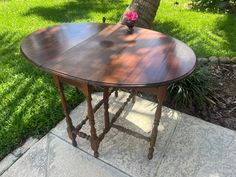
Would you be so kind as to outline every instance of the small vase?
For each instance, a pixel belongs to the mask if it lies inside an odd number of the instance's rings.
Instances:
[[[135,21],[130,21],[128,20],[127,19],[126,24],[128,28],[127,32],[130,34],[132,34],[134,30],[133,28],[135,23]]]

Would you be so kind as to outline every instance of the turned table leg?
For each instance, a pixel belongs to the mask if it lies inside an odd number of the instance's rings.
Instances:
[[[63,87],[61,82],[60,81],[59,77],[54,75],[53,77],[56,85],[57,86],[61,96],[61,101],[65,117],[66,117],[67,128],[67,132],[69,137],[72,141],[72,145],[76,147],[77,145],[77,143],[75,139],[76,139],[75,127],[73,126],[72,121],[69,115],[67,103],[64,93]]]
[[[109,106],[109,102],[108,104],[109,100],[109,87],[105,87],[104,90],[103,94],[104,106],[104,117],[105,127],[105,131],[108,132],[109,130],[110,123],[109,118],[109,111],[108,113]]]
[[[135,103],[136,99],[137,91],[134,89],[132,89],[131,93],[133,94],[132,101],[132,103]]]
[[[90,130],[91,138],[90,136],[91,147],[94,152],[94,157],[96,157],[96,159],[99,155],[98,150],[99,145],[99,141],[97,135],[95,126],[94,115],[92,104],[91,89],[91,88],[88,84],[87,89],[87,99],[88,113],[88,117],[90,126]]]
[[[161,116],[162,106],[166,93],[167,89],[167,86],[161,86],[158,88],[157,95],[158,101],[158,105],[156,109],[155,115],[154,124],[151,134],[150,139],[150,146],[149,150],[148,157],[149,160],[153,158],[154,147],[155,145],[158,131],[158,127],[160,120]]]
[[[118,89],[116,89],[115,92],[115,97],[118,97]]]

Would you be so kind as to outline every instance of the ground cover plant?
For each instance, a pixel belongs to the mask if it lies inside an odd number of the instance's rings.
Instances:
[[[110,0],[102,0],[98,1],[90,0],[54,0],[44,1],[30,0],[26,1],[20,0],[12,0],[10,1],[0,1],[0,159],[12,150],[29,136],[42,136],[54,126],[63,118],[63,114],[61,110],[59,95],[53,82],[51,76],[40,70],[25,60],[19,50],[20,41],[28,34],[40,28],[61,23],[80,22],[102,22],[102,17],[106,17],[108,23],[117,23],[131,0],[118,1]],[[177,5],[174,0],[162,0],[158,13],[154,22],[154,29],[163,32],[179,39],[187,43],[196,53],[198,57],[205,57],[214,55],[219,56],[236,56],[236,36],[234,31],[236,28],[236,16],[196,11],[187,8],[188,0],[180,0]],[[83,95],[76,93],[75,89],[67,86],[66,91],[72,109],[84,99]]]
[[[212,12],[224,13],[235,14],[236,12],[236,0],[210,0],[212,1],[206,0],[192,0],[192,2],[190,4],[192,9],[197,10]]]

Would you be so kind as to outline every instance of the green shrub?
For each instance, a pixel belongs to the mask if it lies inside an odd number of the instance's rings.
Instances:
[[[168,88],[168,93],[166,101],[166,104],[171,107],[179,110],[183,110],[187,108],[189,110],[194,109],[193,111],[197,109],[198,110],[202,110],[206,108],[206,96],[210,94],[211,94],[211,90],[212,86],[213,83],[207,66],[198,66],[192,75],[191,75],[184,80],[178,82],[170,85]]]
[[[192,5],[194,9],[199,9],[209,11],[219,12],[228,13],[236,13],[236,0],[192,0]]]

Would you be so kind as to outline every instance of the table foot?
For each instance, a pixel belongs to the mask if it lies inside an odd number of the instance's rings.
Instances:
[[[150,146],[148,156],[149,161],[151,158],[152,160],[155,145],[158,131],[158,128],[161,116],[162,106],[166,93],[167,87],[165,86],[160,86],[157,91],[157,94],[156,95],[158,99],[158,105],[156,109],[155,115],[154,124],[150,138]]]
[[[95,126],[94,113],[92,106],[92,103],[91,88],[88,84],[87,87],[87,102],[88,112],[88,116],[90,127],[90,131],[91,139],[90,137],[91,148],[94,152],[94,156],[97,157],[95,156],[99,157],[98,156],[99,140],[97,136],[96,130]]]
[[[150,161],[153,157],[154,148],[153,147],[151,151],[149,148],[148,158]]]
[[[94,152],[94,157],[97,158],[99,157],[99,153],[98,152]]]
[[[75,147],[77,147],[76,136],[76,134],[72,132],[74,131],[69,128],[71,127],[67,127],[67,132],[69,137],[72,141],[72,145]]]
[[[77,147],[77,144],[76,140],[72,140],[72,145],[75,147]]]
[[[97,156],[98,158],[98,151],[99,145],[99,141],[97,137],[95,138],[93,138],[91,137],[95,135],[91,135],[90,141],[91,145],[91,149],[95,152],[94,153],[95,158]]]
[[[155,121],[154,125],[150,139],[150,146],[148,156],[149,161],[151,158],[152,160],[154,149],[154,148],[156,141],[158,130],[159,121],[160,117],[159,118],[158,117],[156,121],[155,119],[156,123]]]

